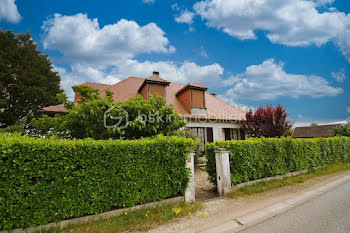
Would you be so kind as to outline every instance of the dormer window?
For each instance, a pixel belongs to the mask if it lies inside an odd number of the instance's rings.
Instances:
[[[188,111],[192,114],[197,115],[205,115],[206,113],[205,92],[208,88],[200,84],[195,82],[192,82],[188,84],[177,93],[176,95],[181,101],[184,105],[187,111]]]
[[[138,91],[146,100],[148,100],[150,95],[152,95],[156,94],[165,98],[166,96],[166,86],[167,86],[171,83],[159,77],[159,72],[155,71],[154,71],[152,76],[148,77],[141,86]]]

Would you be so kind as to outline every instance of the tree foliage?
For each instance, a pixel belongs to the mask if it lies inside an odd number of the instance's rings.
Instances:
[[[38,45],[34,43],[29,33],[24,34],[22,33],[17,35],[10,31],[2,31],[0,28],[0,127],[6,127],[15,123],[25,117],[30,118],[34,116],[38,116],[38,110],[46,106],[57,104],[56,94],[64,92],[60,88],[60,78],[57,73],[52,71],[52,67],[47,55],[43,55],[41,51],[37,50]]]
[[[265,109],[263,106],[258,107],[254,113],[251,108],[246,114],[246,120],[242,121],[242,128],[248,137],[278,137],[287,136],[293,124],[291,121],[287,120],[288,114],[285,109],[282,105],[278,104],[275,108],[271,105],[267,105]]]
[[[80,98],[76,103],[66,101],[64,106],[68,109],[68,113],[63,115],[57,115],[53,118],[46,115],[38,119],[33,119],[32,124],[39,134],[54,134],[66,138],[83,138],[106,139],[111,138],[118,139],[122,138],[129,139],[135,139],[143,137],[148,137],[160,134],[167,135],[171,135],[177,130],[185,126],[186,122],[180,118],[178,114],[173,112],[173,107],[166,104],[165,98],[158,96],[151,96],[149,100],[145,100],[142,96],[131,98],[127,101],[123,102],[114,103],[113,98],[113,93],[107,89],[105,97],[101,97],[99,91],[87,86],[74,86],[74,90],[79,94]],[[61,96],[62,101],[65,98]]]
[[[346,124],[348,125],[343,125],[339,127],[334,128],[332,131],[332,136],[345,136],[350,137],[350,124]]]

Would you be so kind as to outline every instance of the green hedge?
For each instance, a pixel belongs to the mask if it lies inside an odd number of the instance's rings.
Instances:
[[[184,192],[188,182],[188,169],[186,169],[186,159],[193,146],[193,140],[184,138],[158,136],[152,139],[145,139],[129,141],[125,140],[111,140],[99,141],[90,139],[76,140],[39,139],[18,135],[0,134],[1,157],[0,162],[1,177],[0,182],[0,229],[9,229],[33,226],[89,214],[94,214],[120,207],[129,206],[161,200]]]
[[[224,148],[230,152],[231,174],[231,180],[232,184],[237,184],[262,178],[271,177],[318,166],[331,163],[335,161],[350,161],[350,137],[335,137],[333,138],[295,139],[289,138],[271,138],[251,139],[240,141],[233,140],[231,141],[224,141],[207,144],[206,149],[206,155],[208,160],[207,165],[207,171],[211,182],[216,184],[216,170],[215,155],[214,151],[219,148]]]

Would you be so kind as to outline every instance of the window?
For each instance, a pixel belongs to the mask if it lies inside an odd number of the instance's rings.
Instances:
[[[212,142],[214,141],[213,134],[213,128],[209,127],[191,127],[190,129],[198,136],[199,136],[204,146],[207,142]]]
[[[205,137],[205,128],[199,127],[191,127],[191,130],[196,133],[197,136],[199,136],[203,144],[207,143],[206,142]]]
[[[238,129],[225,128],[224,130],[225,134],[225,140],[238,140]]]

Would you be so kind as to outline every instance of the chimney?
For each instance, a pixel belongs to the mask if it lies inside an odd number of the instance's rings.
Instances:
[[[211,95],[216,97],[216,93],[211,93]]]
[[[159,72],[157,71],[153,71],[153,75],[155,75],[159,76]]]

